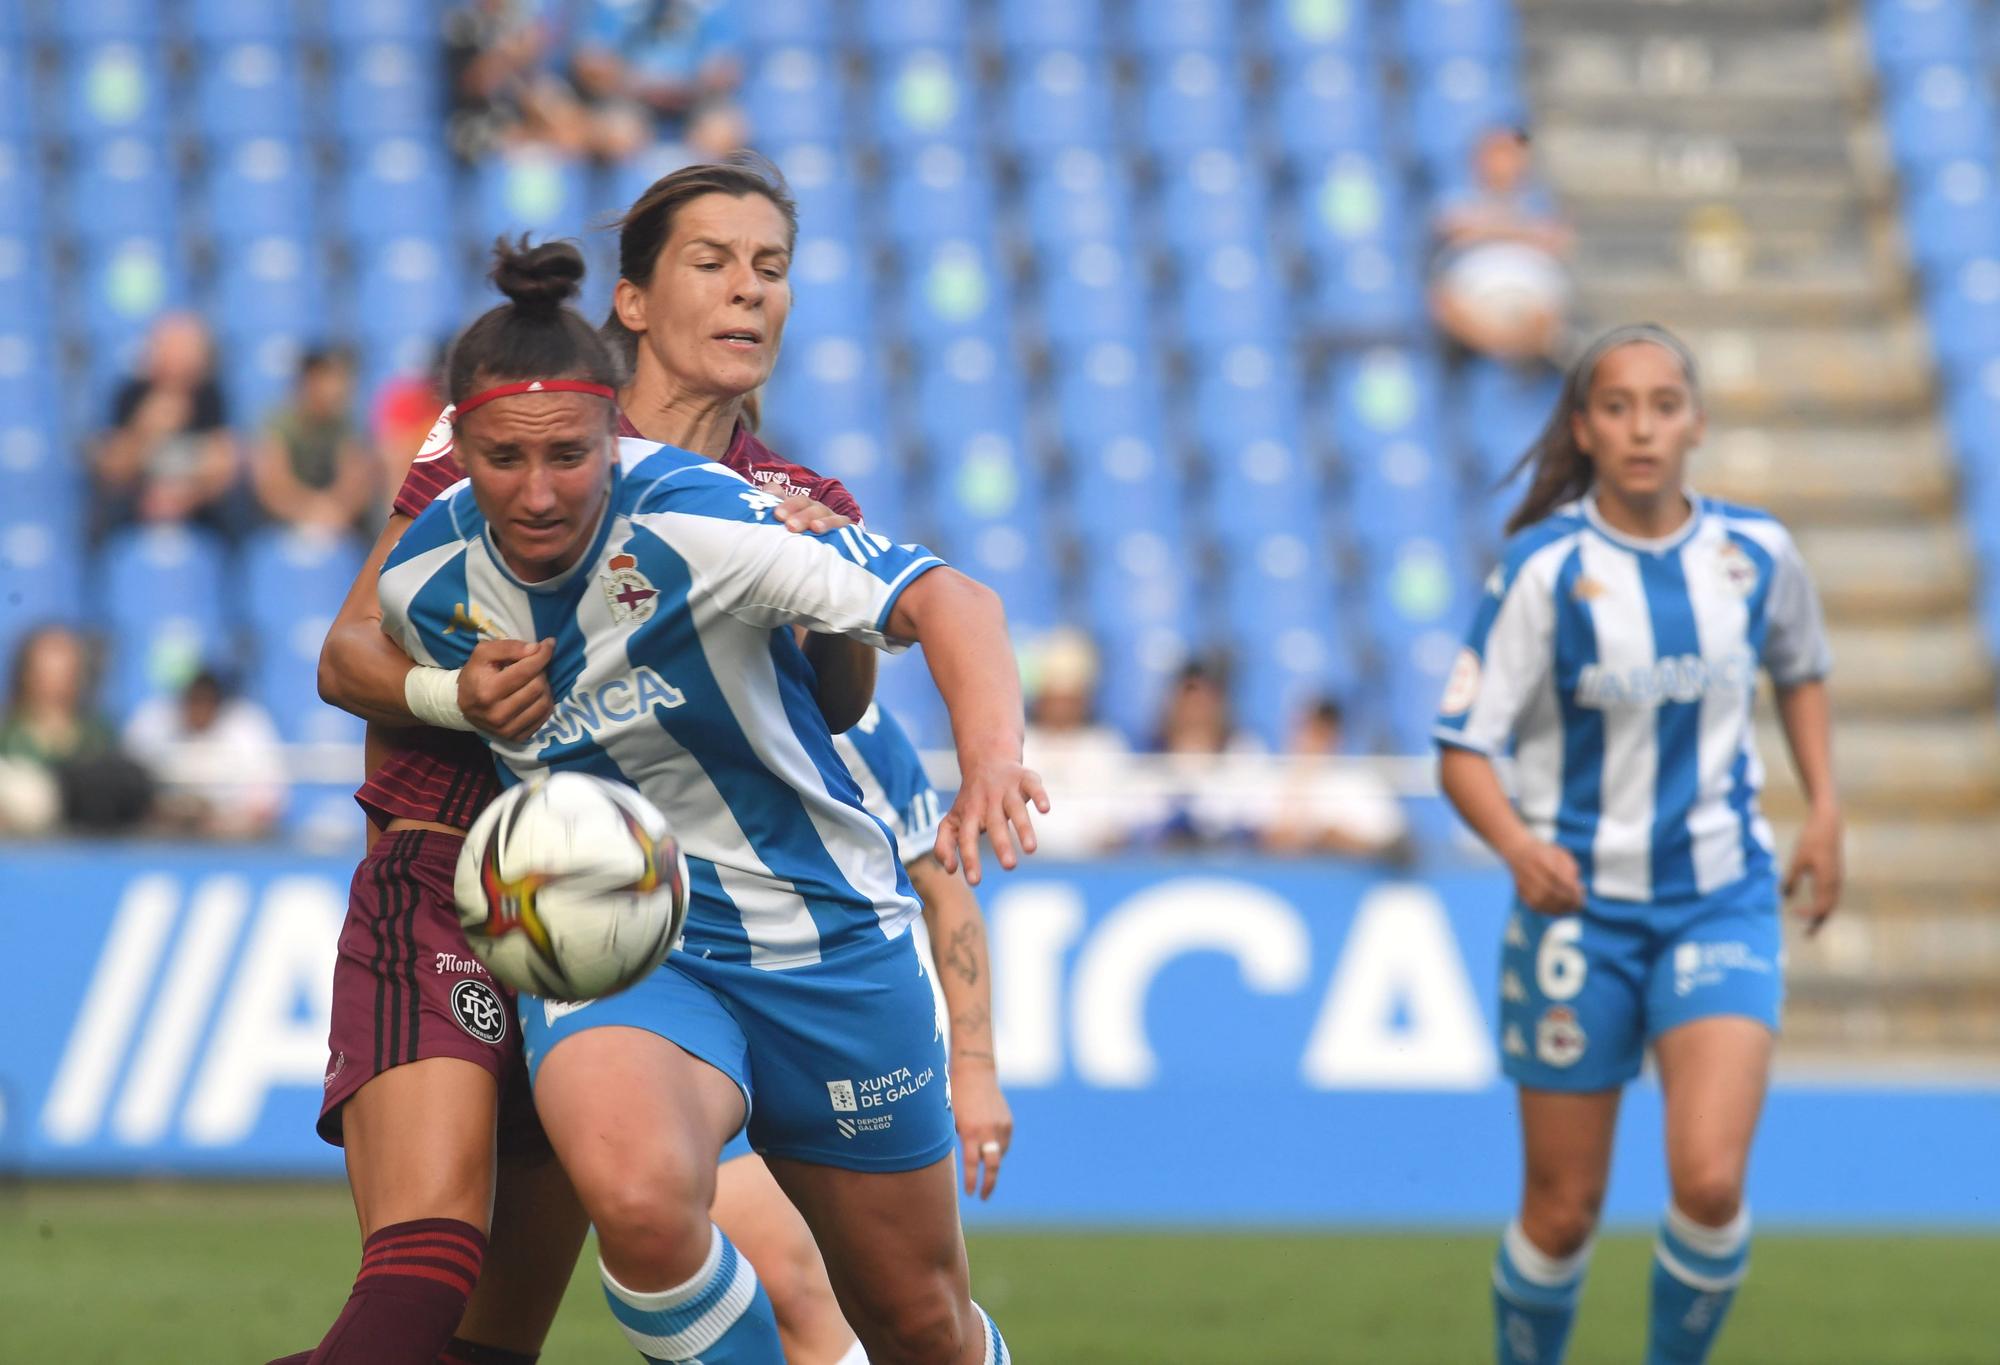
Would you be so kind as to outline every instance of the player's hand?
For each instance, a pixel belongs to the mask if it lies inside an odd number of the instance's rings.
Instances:
[[[822,533],[854,524],[851,519],[830,509],[819,502],[803,494],[794,494],[782,500],[776,510],[777,519],[791,531],[798,533]]]
[[[933,852],[946,873],[957,874],[962,866],[968,884],[977,885],[981,879],[979,841],[982,834],[988,836],[1002,869],[1013,870],[1020,856],[1034,853],[1037,844],[1028,805],[1045,815],[1051,806],[1040,776],[1017,762],[987,762],[962,773],[958,795],[941,822]]]
[[[1001,1162],[1010,1147],[1014,1120],[998,1081],[992,1057],[953,1056],[950,1073],[952,1107],[961,1149],[964,1193],[989,1199],[996,1185]]]
[[[1794,905],[1794,913],[1806,922],[1808,935],[1816,934],[1837,907],[1844,880],[1843,829],[1839,809],[1825,806],[1811,811],[1801,832],[1782,887],[1782,898],[1791,903],[1803,887],[1808,893]]]
[[[1541,840],[1528,840],[1507,857],[1519,899],[1530,908],[1542,914],[1561,915],[1575,913],[1582,908],[1584,899],[1579,872],[1574,858],[1567,850]]]
[[[523,742],[535,734],[553,711],[554,703],[546,672],[553,655],[553,639],[531,643],[507,639],[481,639],[459,674],[458,703],[466,718],[482,732],[513,742]]]

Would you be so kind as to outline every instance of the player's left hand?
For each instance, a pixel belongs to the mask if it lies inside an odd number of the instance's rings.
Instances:
[[[954,1057],[951,1064],[951,1099],[963,1164],[964,1193],[987,1200],[995,1188],[1001,1163],[1011,1144],[1013,1119],[990,1058]]]
[[[942,819],[933,850],[945,872],[956,875],[962,866],[967,883],[976,886],[981,879],[979,841],[982,833],[989,839],[1002,869],[1013,870],[1020,857],[1033,853],[1037,845],[1028,805],[1045,815],[1051,807],[1041,777],[1018,762],[986,762],[961,774],[961,785],[950,809]]]
[[[832,510],[804,494],[794,494],[782,500],[775,510],[779,521],[795,533],[822,533],[854,524],[851,519]]]
[[[1838,808],[1825,807],[1813,809],[1802,828],[1781,890],[1784,900],[1791,903],[1803,886],[1808,892],[1794,907],[1794,913],[1806,922],[1808,935],[1815,934],[1837,907],[1844,880],[1843,827]]]

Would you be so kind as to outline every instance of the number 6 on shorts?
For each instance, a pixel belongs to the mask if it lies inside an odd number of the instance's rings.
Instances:
[[[1568,916],[1553,920],[1542,935],[1536,958],[1536,980],[1539,991],[1550,1002],[1562,1002],[1573,999],[1583,989],[1588,969],[1586,956],[1577,945],[1584,927],[1581,916]]]

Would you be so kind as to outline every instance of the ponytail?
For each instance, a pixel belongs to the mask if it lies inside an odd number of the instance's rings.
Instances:
[[[1597,366],[1608,352],[1630,343],[1656,344],[1677,357],[1696,403],[1700,400],[1699,376],[1693,355],[1680,339],[1658,324],[1642,323],[1617,327],[1599,336],[1566,372],[1560,396],[1543,430],[1501,481],[1503,486],[1532,471],[1527,490],[1507,520],[1503,531],[1509,536],[1548,517],[1557,507],[1585,495],[1594,480],[1594,465],[1576,441],[1572,417],[1585,409]]]

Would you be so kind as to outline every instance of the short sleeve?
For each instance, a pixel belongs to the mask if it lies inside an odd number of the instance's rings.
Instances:
[[[1491,576],[1468,637],[1452,668],[1433,733],[1438,744],[1496,756],[1506,751],[1516,725],[1551,667],[1554,621],[1554,593],[1532,559],[1511,577],[1498,568]]]
[[[1832,661],[1819,596],[1794,541],[1787,535],[1775,548],[1767,609],[1766,630],[1761,661],[1777,687],[1789,687],[1823,678],[1831,671]]]

